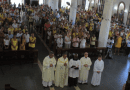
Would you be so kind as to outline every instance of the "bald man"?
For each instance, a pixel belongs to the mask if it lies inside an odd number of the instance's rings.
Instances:
[[[88,79],[88,78],[90,67],[92,64],[91,60],[88,56],[88,53],[86,52],[85,51],[84,55],[85,56],[80,59],[81,65],[80,75],[79,80],[78,82],[83,84],[86,83],[87,85]]]

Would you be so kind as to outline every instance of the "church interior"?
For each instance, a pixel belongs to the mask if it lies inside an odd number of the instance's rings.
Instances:
[[[0,0],[0,90],[130,90],[130,28],[130,0]],[[79,89],[74,87],[64,86],[63,88],[55,86],[54,80],[53,83],[53,89],[43,87],[42,79],[43,75],[44,62],[46,55],[47,57],[52,50],[57,64],[60,57],[65,54],[67,55],[68,61],[73,58],[74,53],[78,54],[78,58],[79,60],[83,57],[85,52],[88,52],[88,56],[91,60],[92,64],[90,67],[87,83],[84,84],[80,83],[77,84]],[[99,86],[94,86],[90,83],[93,77],[95,62],[100,54],[104,63],[104,68],[101,77],[101,81]],[[69,67],[68,70],[69,73]],[[53,71],[56,72],[56,70]]]

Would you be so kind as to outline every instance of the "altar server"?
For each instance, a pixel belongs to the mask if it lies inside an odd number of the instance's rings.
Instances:
[[[77,90],[80,90],[78,86],[77,86],[79,74],[79,70],[81,69],[81,63],[79,59],[78,58],[78,54],[74,54],[74,58],[72,59],[70,59],[69,64],[69,78],[68,83],[70,87],[73,86],[75,86],[73,87]]]
[[[97,60],[96,60],[94,64],[93,75],[91,83],[93,86],[99,86],[101,81],[101,75],[103,71],[104,67],[104,60],[103,62],[102,57],[103,56],[99,55]]]

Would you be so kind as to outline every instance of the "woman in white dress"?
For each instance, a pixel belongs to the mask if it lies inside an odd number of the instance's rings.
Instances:
[[[104,60],[103,62],[102,57],[103,56],[99,55],[97,60],[96,60],[94,64],[93,75],[91,83],[93,86],[99,86],[101,81],[101,75],[103,71],[104,67]]]

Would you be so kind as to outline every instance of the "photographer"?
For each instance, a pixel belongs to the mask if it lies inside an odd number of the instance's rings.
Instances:
[[[130,35],[128,39],[126,42],[125,48],[127,44],[127,49],[124,51],[126,51],[126,55],[129,55],[130,49]]]
[[[114,41],[113,37],[112,37],[108,39],[107,46],[107,53],[105,57],[106,59],[107,57],[112,59],[113,58],[112,53],[112,47],[114,43]]]

